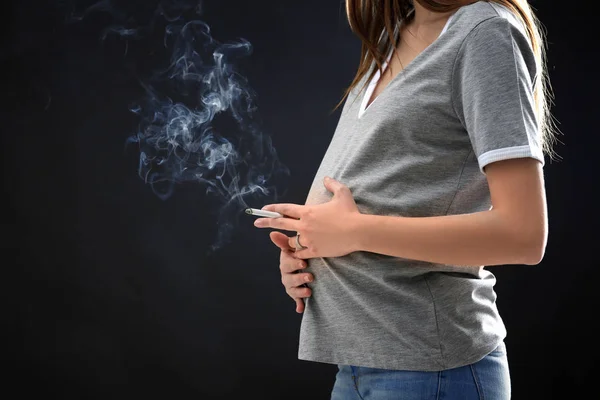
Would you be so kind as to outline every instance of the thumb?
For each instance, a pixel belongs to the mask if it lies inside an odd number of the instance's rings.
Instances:
[[[281,232],[274,231],[269,234],[270,238],[274,244],[280,248],[285,251],[287,251],[296,250],[289,246],[289,237]]]
[[[342,183],[332,178],[326,176],[323,181],[324,182],[324,186],[331,192],[335,194],[344,186]]]

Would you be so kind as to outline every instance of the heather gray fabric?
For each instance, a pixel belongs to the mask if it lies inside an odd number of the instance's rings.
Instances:
[[[536,69],[532,50],[523,28],[506,8],[482,0],[459,9],[449,23],[447,31],[396,76],[359,120],[359,110],[364,94],[357,93],[363,83],[347,98],[336,130],[308,194],[306,205],[320,204],[332,200],[323,183],[323,176],[328,175],[347,185],[351,190],[361,213],[392,216],[419,217],[472,213],[491,209],[490,195],[483,167],[493,161],[530,156],[544,164],[533,107],[532,87]],[[462,366],[478,361],[501,344],[507,333],[496,306],[495,276],[483,267],[446,265],[405,259],[367,252],[355,252],[343,257],[310,259],[308,269],[315,277],[302,319],[298,356],[300,360],[388,369],[435,371]]]

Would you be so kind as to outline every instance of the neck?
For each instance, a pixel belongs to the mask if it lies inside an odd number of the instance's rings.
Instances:
[[[418,0],[413,0],[414,10],[414,17],[410,24],[416,29],[421,29],[434,30],[438,28],[441,29],[444,25],[448,19],[456,10],[451,11],[443,13],[430,11],[421,5]]]
[[[417,0],[413,0],[414,5],[413,18],[404,27],[409,33],[411,35],[420,41],[429,45],[438,38],[442,30],[449,18],[456,10],[444,13],[434,12],[427,9],[420,4]]]

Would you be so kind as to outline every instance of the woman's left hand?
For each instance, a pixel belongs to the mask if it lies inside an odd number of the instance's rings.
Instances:
[[[265,206],[261,210],[277,212],[285,216],[281,218],[260,218],[255,221],[255,226],[262,228],[273,228],[297,232],[300,236],[300,244],[306,248],[295,251],[295,257],[302,259],[325,257],[336,257],[343,256],[358,250],[357,239],[356,221],[360,213],[349,188],[341,183],[331,178],[325,177],[324,182],[325,187],[334,194],[332,200],[326,203],[312,206],[305,206],[294,204],[273,204]],[[291,248],[296,248],[296,237],[292,237],[288,240]]]

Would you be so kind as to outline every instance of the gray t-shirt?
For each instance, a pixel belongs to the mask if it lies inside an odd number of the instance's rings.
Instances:
[[[362,114],[364,92],[358,93],[366,78],[352,92],[344,105],[337,128],[308,194],[306,205],[329,202],[332,197],[322,183],[326,174],[349,186],[361,213],[388,216],[422,217],[472,213],[489,210],[492,203],[483,167],[491,162],[514,158],[531,157],[544,163],[532,92],[536,69],[533,52],[524,28],[506,7],[480,0],[457,10],[444,33],[400,72]],[[495,276],[482,266],[462,266],[431,263],[366,252],[354,252],[342,257],[309,259],[307,268],[315,277],[302,319],[298,356],[300,360],[388,369],[434,371],[458,367],[478,361],[502,343],[506,335],[506,329],[496,307]]]

